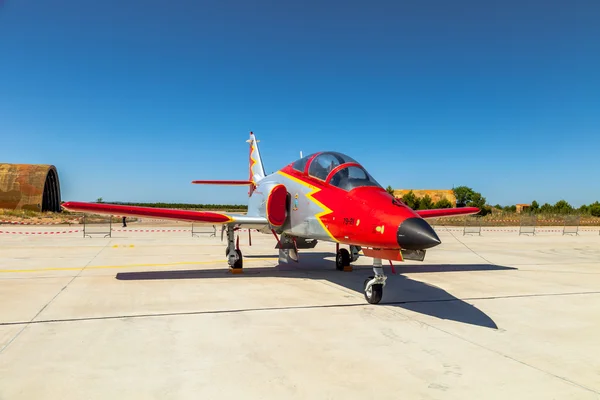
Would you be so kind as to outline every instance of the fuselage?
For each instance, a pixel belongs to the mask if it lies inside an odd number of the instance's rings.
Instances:
[[[248,215],[267,216],[269,192],[278,185],[284,185],[288,194],[285,223],[277,230],[292,236],[315,239],[359,246],[390,249],[405,248],[427,248],[439,244],[439,240],[431,228],[418,214],[388,193],[354,160],[346,161],[340,153],[317,153],[307,157],[305,162],[295,162],[260,180],[250,198]],[[320,161],[313,159],[323,154],[333,154],[340,159],[339,165],[331,165],[329,169],[321,172],[316,168],[311,168],[312,163]],[[431,240],[424,237],[422,231],[413,237],[414,228],[426,231],[424,236],[429,236]],[[402,233],[411,236],[403,242]],[[423,243],[413,243],[415,238]],[[401,227],[408,219],[409,223]],[[400,232],[408,229],[412,232]]]

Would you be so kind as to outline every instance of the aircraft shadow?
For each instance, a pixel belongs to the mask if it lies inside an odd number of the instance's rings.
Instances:
[[[311,259],[318,259],[322,261],[324,257],[333,257],[334,255],[330,252],[313,252],[309,253],[300,253],[300,256],[303,260],[304,258]],[[278,259],[278,254],[268,253],[270,254],[244,254],[243,257],[251,259],[254,258],[269,258]],[[333,261],[327,260],[323,261],[331,263]],[[278,252],[275,248],[273,251]]]
[[[457,265],[416,265],[394,266],[398,275],[392,275],[389,267],[385,268],[388,276],[383,299],[380,304],[397,307],[434,317],[497,330],[497,324],[486,314],[474,306],[453,296],[441,288],[400,275],[404,273],[418,273],[516,270],[516,268],[487,264],[459,264]],[[229,269],[149,271],[117,273],[116,280],[163,280],[229,278],[270,277],[324,280],[357,292],[362,295],[364,280],[372,274],[372,267],[359,265],[354,267],[354,272],[350,273],[335,270],[334,262],[323,258],[322,253],[301,254],[300,262],[292,264],[280,264],[274,267],[254,267],[245,269],[243,275],[230,275]],[[323,253],[330,258],[332,253]]]

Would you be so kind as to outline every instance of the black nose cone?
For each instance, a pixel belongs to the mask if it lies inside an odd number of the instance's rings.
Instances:
[[[404,220],[400,225],[397,232],[397,241],[401,248],[412,250],[421,250],[433,247],[441,243],[439,238],[431,226],[423,219],[414,217]]]

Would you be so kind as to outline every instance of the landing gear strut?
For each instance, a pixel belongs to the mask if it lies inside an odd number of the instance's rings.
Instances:
[[[361,249],[361,247],[360,246],[350,245],[351,262],[354,262],[358,260],[360,254],[359,253]]]
[[[376,276],[371,276],[364,281],[364,295],[366,300],[371,304],[377,304],[381,301],[383,294],[383,288],[385,285],[387,277],[385,275],[383,271],[382,263],[381,259],[376,259],[376,257],[373,261],[373,270]]]
[[[231,226],[227,226],[227,243],[226,254],[231,271],[241,272],[243,265],[243,258],[242,253],[238,246],[236,245],[234,235],[234,228]]]

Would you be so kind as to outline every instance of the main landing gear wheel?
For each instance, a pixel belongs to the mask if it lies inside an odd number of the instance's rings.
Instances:
[[[242,252],[238,249],[236,249],[236,245],[234,239],[234,231],[233,227],[229,226],[227,228],[227,246],[225,252],[230,269],[236,270],[240,273],[243,266],[243,261]]]
[[[350,253],[345,249],[339,249],[337,253],[336,254],[336,269],[340,271],[343,271],[345,266],[346,267],[350,265]]]
[[[243,266],[243,259],[241,250],[237,249],[236,248],[236,252],[238,256],[238,260],[236,261],[232,267],[234,269],[241,269]]]
[[[232,266],[230,263],[230,268],[235,269],[239,269],[243,268],[243,258],[241,250],[237,249],[235,251],[238,257],[238,258],[233,264]],[[228,257],[228,251],[226,248],[226,257]]]
[[[372,283],[370,286],[368,282],[375,280],[375,276],[371,276],[364,281],[364,296],[368,303],[373,304],[377,304],[381,301],[383,294],[383,284]]]

